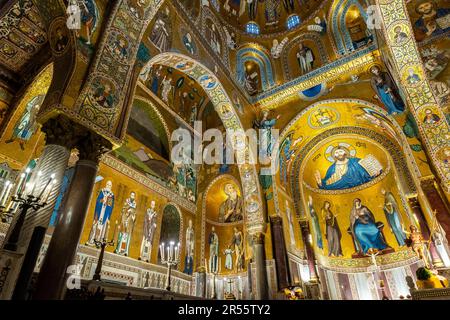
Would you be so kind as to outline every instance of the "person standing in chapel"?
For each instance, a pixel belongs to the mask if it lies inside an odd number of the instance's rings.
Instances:
[[[144,221],[143,238],[141,244],[139,260],[143,260],[149,263],[151,258],[151,253],[154,235],[157,225],[156,221],[157,219],[157,213],[155,209],[155,201],[151,201],[150,208],[147,209]]]
[[[129,250],[130,242],[136,219],[136,211],[137,205],[135,199],[136,193],[131,191],[129,198],[126,199],[121,212],[121,222],[119,226],[119,233],[117,242],[117,246],[115,250],[116,254],[127,256],[129,255]]]
[[[112,181],[107,181],[105,187],[101,189],[97,197],[94,213],[94,220],[88,240],[85,245],[94,245],[96,241],[101,241],[107,238],[107,231],[109,227],[111,215],[114,207],[114,194],[112,191]]]

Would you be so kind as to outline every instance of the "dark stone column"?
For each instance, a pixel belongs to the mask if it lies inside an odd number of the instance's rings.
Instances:
[[[436,217],[439,223],[440,223],[446,234],[447,240],[450,244],[450,212],[448,203],[446,199],[441,195],[439,187],[433,178],[429,180],[421,181],[421,186],[425,196],[426,196],[433,212],[436,211]]]
[[[408,199],[409,204],[416,218],[418,223],[419,223],[420,229],[425,240],[429,240],[431,235],[430,229],[428,225],[425,217],[419,202],[417,198],[416,197]],[[431,240],[429,249],[433,262],[432,260],[434,266],[444,265],[436,249],[435,244]]]
[[[286,248],[283,229],[283,222],[281,217],[277,216],[272,216],[274,217],[270,217],[272,237],[272,245],[274,257],[276,265],[278,288],[280,290],[285,288],[290,285],[290,280]]]
[[[310,274],[310,280],[311,282],[315,282],[319,280],[318,277],[316,270],[315,263],[315,256],[314,251],[312,245],[309,240],[310,231],[308,221],[300,221],[300,225],[302,234],[302,237],[305,248],[306,257],[308,261],[308,263]]]
[[[39,274],[37,282],[36,289],[33,299],[42,300],[61,299],[64,295],[66,288],[67,269],[74,263],[74,259],[84,223],[90,199],[98,169],[98,166],[101,155],[106,151],[105,147],[110,145],[103,139],[91,133],[86,133],[78,142],[77,147],[79,154],[79,159],[76,164],[73,177],[62,206],[60,215],[57,219],[56,226]]]
[[[264,246],[265,236],[263,232],[259,232],[253,235],[253,252],[255,261],[256,273],[256,283],[254,284],[255,288],[255,300],[265,300],[269,299],[268,284],[266,268],[265,261],[265,250]]]

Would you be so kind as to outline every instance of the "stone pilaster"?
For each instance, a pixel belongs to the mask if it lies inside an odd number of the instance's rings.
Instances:
[[[265,263],[265,250],[264,246],[265,240],[265,234],[261,232],[256,233],[252,234],[253,252],[255,262],[256,270],[256,283],[254,284],[255,290],[255,300],[265,300],[269,299],[269,295],[267,273]]]

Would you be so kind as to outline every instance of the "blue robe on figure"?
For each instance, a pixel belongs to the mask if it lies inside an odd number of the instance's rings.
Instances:
[[[358,252],[366,254],[371,248],[373,249],[382,250],[388,247],[379,228],[377,227],[373,213],[365,206],[361,206],[359,209],[353,208],[352,215],[353,220],[351,226],[354,239]]]
[[[309,203],[309,207],[312,223],[315,232],[316,238],[316,243],[318,248],[323,249],[323,245],[322,234],[321,232],[319,219],[315,210],[311,203],[310,205]]]
[[[333,183],[327,185],[326,183],[331,177],[335,172],[336,168],[336,163],[332,164],[327,171],[325,178],[322,179],[322,185],[318,188],[326,190],[339,190],[343,189],[352,188],[361,185],[370,181],[373,179],[367,171],[358,162],[362,159],[358,158],[349,158],[347,165],[348,166],[347,171],[339,180]]]
[[[403,232],[401,223],[399,217],[399,213],[395,210],[389,210],[389,209],[385,207],[384,210],[387,220],[394,234],[399,246],[404,246],[406,237],[405,233]]]
[[[97,221],[100,219],[101,213],[103,206],[103,201],[102,203],[106,193],[109,197],[107,204],[106,202],[105,211],[103,216],[103,220],[101,223],[103,224],[110,219],[113,210],[114,202],[114,194],[111,192],[101,190],[97,198],[96,203],[94,214],[94,220]]]

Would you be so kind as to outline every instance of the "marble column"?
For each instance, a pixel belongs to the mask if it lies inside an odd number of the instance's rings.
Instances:
[[[10,299],[16,282],[23,263],[23,257],[28,247],[34,229],[39,226],[47,228],[53,211],[57,196],[61,187],[65,170],[68,164],[74,135],[72,130],[68,130],[70,121],[62,116],[49,120],[42,126],[41,131],[45,133],[46,144],[42,153],[34,170],[34,176],[30,177],[32,182],[34,180],[38,171],[43,172],[40,178],[36,183],[36,193],[40,193],[47,183],[51,175],[55,174],[56,183],[51,191],[47,201],[47,206],[35,211],[30,210],[26,215],[19,233],[14,238],[11,248],[15,249],[14,253],[4,249],[0,252],[0,256],[4,255],[10,257],[9,273],[3,279],[5,289],[0,293],[0,299]],[[17,213],[7,233],[6,239],[11,240],[10,237],[18,220],[19,215]]]
[[[82,137],[77,144],[77,148],[79,152],[79,159],[75,166],[74,174],[64,199],[60,214],[57,220],[54,232],[51,240],[38,277],[35,294],[32,299],[41,300],[46,300],[59,299],[63,298],[66,288],[67,270],[73,264],[86,215],[89,205],[89,201],[93,189],[101,155],[106,151],[105,146],[109,144],[95,134],[87,133],[86,136]]]
[[[309,239],[310,233],[310,231],[308,221],[300,221],[300,226],[302,234],[302,237],[305,248],[306,257],[308,261],[308,263],[310,274],[310,282],[314,282],[318,281],[318,276],[316,271],[315,260],[315,256],[313,248],[311,243]]]
[[[274,216],[270,217],[272,238],[272,243],[273,251],[276,267],[277,276],[278,284],[278,290],[283,289],[289,286],[290,284],[289,270],[288,263],[286,247],[284,236],[283,227],[283,222],[281,216]]]
[[[423,236],[425,240],[429,240],[431,235],[430,230],[423,212],[417,197],[413,197],[408,199],[409,204],[416,218]],[[432,258],[432,262],[434,266],[442,266],[443,262],[440,257],[436,249],[434,242],[432,241],[430,244],[429,250]]]
[[[254,284],[255,288],[255,300],[265,300],[269,299],[269,295],[267,275],[266,267],[265,262],[265,249],[264,245],[265,239],[265,234],[261,232],[258,232],[252,235],[253,239],[253,251],[255,263],[256,271],[256,283]]]
[[[450,244],[450,214],[449,205],[447,200],[438,185],[433,178],[429,180],[421,181],[421,186],[424,194],[428,200],[432,211],[436,214],[436,218],[441,225],[444,230],[446,234],[447,240]]]
[[[51,119],[44,124],[41,130],[46,134],[46,144],[42,153],[38,160],[31,179],[32,184],[36,180],[36,194],[39,194],[46,185],[51,175],[55,175],[56,182],[48,198],[47,205],[35,212],[30,210],[27,215],[24,222],[17,245],[17,252],[24,252],[28,246],[32,234],[35,227],[40,226],[47,228],[61,187],[65,171],[67,167],[74,140],[74,134],[71,130],[67,130],[70,125],[70,121],[62,117]],[[37,174],[41,170],[42,176],[37,180]],[[8,231],[14,230],[12,226]],[[12,225],[16,223],[14,220]]]

